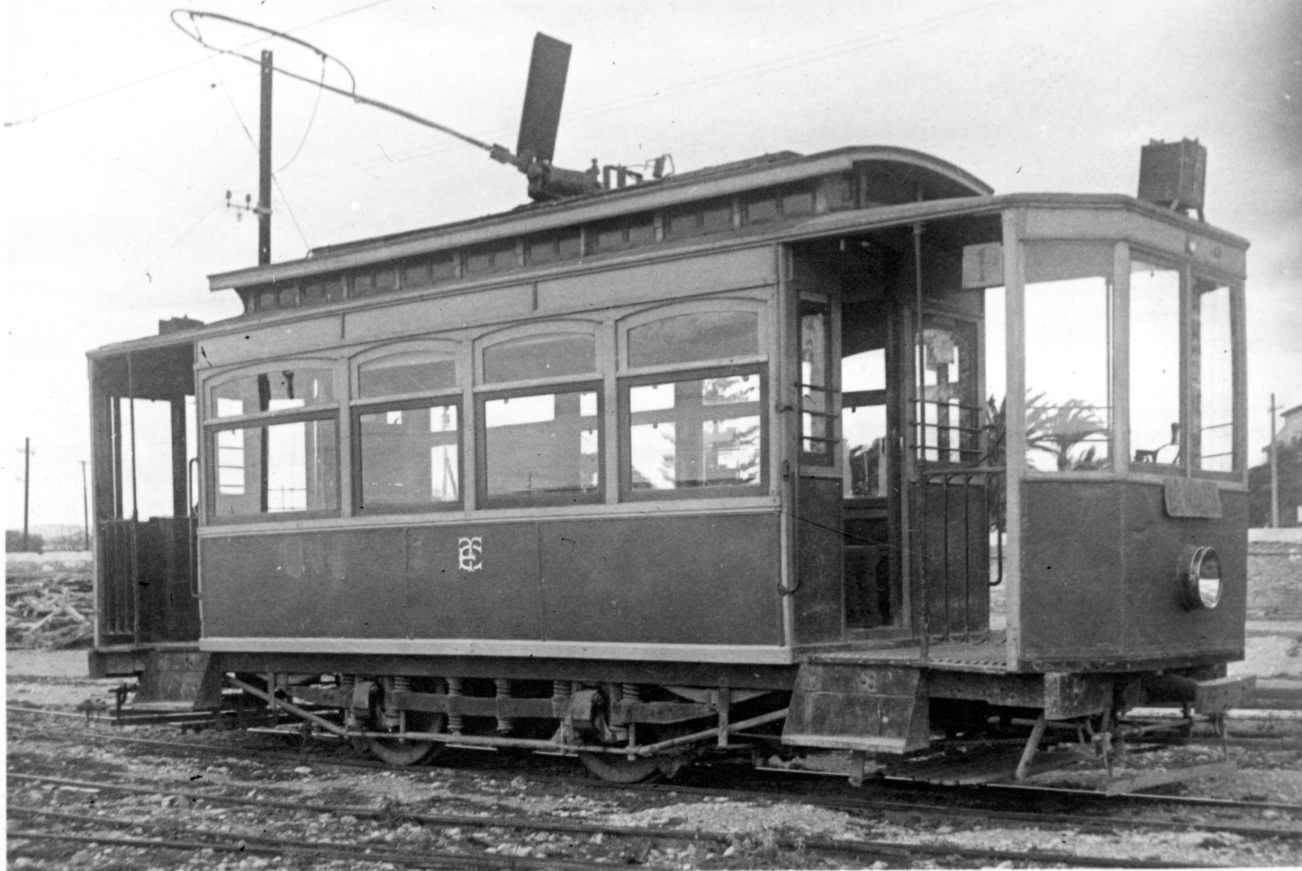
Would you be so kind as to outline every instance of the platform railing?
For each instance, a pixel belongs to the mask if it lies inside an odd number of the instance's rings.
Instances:
[[[936,469],[921,468],[918,530],[920,620],[919,635],[925,659],[930,643],[958,640],[980,642],[989,639],[989,588],[1001,582],[1003,573],[1002,514],[996,497],[1005,471],[1003,467],[973,466]],[[996,579],[991,579],[990,542],[992,529],[996,532]],[[933,631],[933,618],[940,617],[938,630]],[[939,600],[940,614],[935,614],[932,606]]]

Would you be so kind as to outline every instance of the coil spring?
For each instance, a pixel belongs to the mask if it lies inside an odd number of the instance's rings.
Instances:
[[[461,734],[464,727],[463,718],[461,714],[457,713],[449,713],[447,719],[448,730],[454,734]],[[460,678],[447,678],[448,689],[447,694],[449,701],[462,695],[461,691],[462,683]]]
[[[496,698],[499,702],[510,699],[511,695],[511,681],[507,679],[495,679],[495,684]],[[499,714],[496,727],[499,734],[506,734],[510,732],[513,727],[513,719],[509,717],[505,717]]]
[[[623,700],[627,701],[636,702],[641,700],[641,693],[639,685],[631,683],[623,683],[621,686],[621,695]]]
[[[408,693],[411,688],[411,679],[406,676],[394,676],[385,681],[385,691],[383,698],[383,721],[386,729],[401,729],[403,725],[403,712],[395,705],[395,693]]]
[[[356,681],[355,675],[349,674],[342,674],[337,676],[337,684],[342,702],[345,726],[350,728],[356,725],[356,718],[352,710],[352,702]]]

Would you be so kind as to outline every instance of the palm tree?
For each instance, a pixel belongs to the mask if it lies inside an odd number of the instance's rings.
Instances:
[[[1083,453],[1073,458],[1072,451],[1078,445],[1094,436],[1107,433],[1107,428],[1094,412],[1095,406],[1078,399],[1069,399],[1059,403],[1045,402],[1046,393],[1041,392],[1027,398],[1026,440],[1028,449],[1040,450],[1055,456],[1058,471],[1097,469],[1104,462],[1096,457],[1096,446],[1091,446]]]

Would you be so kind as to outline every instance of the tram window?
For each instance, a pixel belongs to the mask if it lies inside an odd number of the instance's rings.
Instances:
[[[361,510],[376,510],[460,502],[458,408],[452,403],[424,402],[358,414],[357,430],[360,440]]]
[[[456,362],[454,358],[421,351],[414,351],[391,354],[372,361],[364,362],[358,366],[358,394],[363,397],[441,392],[455,388],[457,384]]]
[[[1130,347],[1129,351],[1130,441],[1134,462],[1138,465],[1173,465],[1179,463],[1180,393],[1180,273],[1178,269],[1135,258],[1131,263],[1129,306]]]
[[[324,368],[300,368],[273,371],[226,381],[211,388],[210,393],[211,402],[210,417],[227,417],[308,407],[333,402],[332,371]]]
[[[976,391],[976,355],[977,329],[975,324],[937,315],[929,315],[924,323],[923,337],[923,400],[919,407],[922,441],[922,458],[929,462],[973,464],[980,461],[981,406]]]
[[[217,463],[213,510],[216,517],[302,512],[335,511],[338,507],[337,425],[333,419],[311,419],[290,422],[220,430],[215,435]]]
[[[862,351],[842,358],[842,393],[858,391],[881,390],[886,389],[885,364],[885,352],[884,347]]]
[[[634,493],[746,487],[757,487],[762,483],[764,447],[762,379],[758,371],[632,384],[624,386],[625,427],[628,456],[624,466],[625,487]]]
[[[1027,245],[1025,307],[1026,459],[1029,469],[1041,471],[1089,471],[1108,467],[1112,421],[1109,379],[1109,319],[1113,250],[1111,245],[1080,243],[1032,243]]]
[[[884,404],[872,404],[844,408],[842,415],[842,432],[845,468],[843,479],[843,498],[884,498],[887,494],[886,409]]]
[[[627,350],[629,366],[636,367],[666,365],[701,360],[754,356],[759,353],[759,314],[749,311],[711,311],[672,316],[633,327],[627,333]]]
[[[577,333],[551,333],[511,340],[488,346],[483,353],[483,377],[485,382],[509,382],[596,372],[595,341],[592,335]]]
[[[1234,449],[1236,432],[1233,406],[1234,370],[1230,288],[1221,283],[1200,279],[1195,282],[1194,313],[1196,346],[1192,355],[1193,383],[1197,385],[1195,423],[1192,429],[1192,451],[1198,470],[1209,472],[1231,472],[1235,470]]]
[[[801,375],[801,394],[802,459],[815,464],[832,465],[833,459],[834,434],[830,372],[830,349],[828,343],[830,328],[830,310],[825,302],[802,300],[800,311]]]
[[[597,390],[585,389],[514,395],[480,400],[483,426],[482,483],[486,504],[551,504],[590,501],[600,498],[602,485],[601,464],[600,404]]]

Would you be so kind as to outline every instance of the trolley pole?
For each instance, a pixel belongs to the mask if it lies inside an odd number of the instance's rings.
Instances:
[[[1276,442],[1276,415],[1277,407],[1275,394],[1271,392],[1270,403],[1270,440],[1269,447],[1271,502],[1271,517],[1270,526],[1274,528],[1279,528],[1278,476],[1277,459],[1278,450]]]
[[[271,263],[271,196],[272,174],[271,162],[272,112],[272,84],[274,72],[272,51],[262,50],[261,55],[260,129],[259,148],[259,188],[257,208],[258,224],[258,264],[263,265]]]
[[[29,504],[30,482],[30,437],[26,437],[24,445],[24,487],[23,520],[23,532],[22,539],[24,552],[29,551]]]
[[[90,543],[88,517],[88,498],[87,475],[87,461],[82,460],[78,462],[81,464],[83,491],[83,550],[90,550]]]

